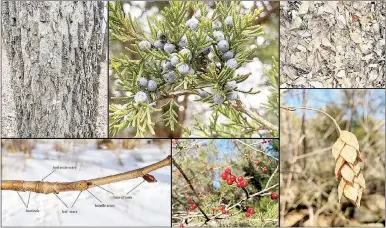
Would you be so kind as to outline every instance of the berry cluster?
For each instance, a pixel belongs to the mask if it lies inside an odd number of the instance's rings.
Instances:
[[[264,165],[261,169],[263,173],[267,173],[268,172],[268,168],[265,166]],[[257,162],[256,160],[257,170],[260,166],[261,162],[259,159]]]
[[[193,68],[192,59],[193,55],[192,54],[191,49],[188,49],[188,40],[186,35],[183,35],[178,43],[170,40],[161,32],[163,31],[157,31],[157,40],[153,44],[145,40],[138,43],[139,49],[146,52],[147,51],[156,50],[164,52],[165,56],[169,56],[169,59],[162,62],[161,74],[165,84],[171,84],[175,83],[177,78],[182,78],[189,74],[194,76],[195,72]],[[195,21],[189,20],[188,26],[192,29],[196,26]],[[156,90],[156,84],[152,89]]]
[[[220,205],[218,209],[214,208],[212,209],[213,213],[220,211],[222,214],[230,214],[230,210],[225,209],[225,206],[221,205]]]
[[[196,73],[196,60],[204,58],[208,58],[211,53],[219,58],[214,60],[214,65],[222,67],[229,68],[233,70],[237,69],[239,65],[236,59],[235,50],[232,50],[232,45],[230,41],[232,33],[224,35],[222,23],[219,21],[213,21],[212,26],[215,31],[209,33],[205,40],[208,45],[197,51],[193,40],[192,44],[189,43],[187,36],[195,33],[200,34],[199,29],[206,29],[206,26],[203,26],[201,11],[197,10],[191,18],[185,22],[188,30],[178,41],[170,40],[162,31],[158,31],[156,41],[152,43],[144,39],[137,44],[140,50],[146,52],[156,50],[163,52],[165,56],[170,57],[162,62],[161,74],[165,84],[174,84],[178,79],[182,79],[187,75],[195,75]],[[237,84],[235,80],[222,82],[216,87],[216,91],[213,95],[213,103],[220,104],[227,100],[232,101],[237,99],[238,93],[235,91]],[[139,80],[140,88],[149,92],[153,92],[157,90],[157,82],[153,80],[148,80],[142,76]],[[135,103],[148,101],[148,95],[143,91],[139,91],[135,96]],[[233,27],[233,16],[227,16],[224,21],[227,31]],[[198,93],[201,98],[205,98],[210,95],[207,91],[201,90]],[[192,39],[197,36],[193,35]],[[197,72],[198,75],[202,72]]]
[[[264,144],[268,143],[272,141],[272,139],[265,140],[265,138],[262,142],[262,144]]]
[[[194,203],[189,206],[189,210],[192,211],[196,209],[197,207],[198,206]]]
[[[222,174],[221,173],[221,178],[224,180],[226,180],[228,185],[232,185],[235,181],[237,183],[237,187],[242,188],[244,188],[248,186],[248,182],[246,179],[245,181],[243,176],[238,176],[237,179],[235,175],[232,175],[231,170],[230,168],[226,168]]]
[[[255,214],[255,211],[253,207],[249,206],[247,208],[247,212],[246,210],[245,215],[247,217],[249,217],[254,214]]]
[[[214,53],[218,53],[221,55],[220,59],[227,68],[233,69],[237,69],[238,65],[237,60],[234,58],[235,56],[228,39],[227,40],[224,34],[222,30],[221,32],[222,27],[222,23],[218,21],[214,21],[212,26],[216,31],[213,32],[213,38],[208,36],[206,39],[207,42],[211,42],[212,46],[218,51]],[[225,100],[232,101],[238,99],[238,93],[233,89],[236,89],[237,85],[236,81],[233,80],[226,82],[219,87],[223,89],[213,95],[213,102],[216,104],[222,104]],[[224,21],[226,25],[230,28],[233,26],[233,20],[232,16],[228,16]],[[200,91],[198,95],[202,98],[206,98],[209,94],[205,91]],[[203,49],[203,53],[209,54],[211,50],[211,45]],[[221,63],[216,63],[216,65],[221,65]],[[225,96],[222,95],[225,94]]]

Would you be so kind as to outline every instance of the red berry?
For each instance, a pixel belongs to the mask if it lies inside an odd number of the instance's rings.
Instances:
[[[230,180],[233,182],[236,180],[236,176],[235,175],[231,175],[229,179]]]
[[[192,201],[192,197],[188,197],[187,200],[188,203],[191,203]]]
[[[222,214],[226,214],[227,212],[227,210],[223,209],[222,212]]]
[[[255,214],[255,210],[251,207],[249,207],[247,211],[247,212],[251,214]]]
[[[271,199],[275,200],[279,198],[279,194],[275,193],[271,193]]]
[[[179,227],[184,227],[184,225],[182,224],[180,224]]]
[[[243,182],[237,182],[237,187],[242,188],[243,186]]]
[[[237,178],[237,182],[241,182],[245,179],[241,176],[240,176]]]
[[[247,212],[245,214],[246,217],[250,217],[251,214]]]
[[[197,207],[197,205],[195,203],[193,204],[189,207],[189,211],[190,209],[191,211],[196,209]]]
[[[244,188],[248,186],[248,182],[247,181],[243,181],[242,183],[242,187],[244,187]]]
[[[268,168],[264,166],[262,169],[263,174],[264,173],[268,172]]]
[[[221,178],[224,180],[227,180],[228,178],[228,173],[225,172],[221,174]]]
[[[259,159],[256,163],[256,165],[260,165],[261,161]]]
[[[220,205],[219,208],[219,210],[224,210],[226,208],[222,205]]]
[[[229,167],[225,169],[224,173],[230,173],[231,171],[231,169]]]
[[[234,181],[233,181],[230,179],[228,179],[227,182],[228,185],[232,185]]]

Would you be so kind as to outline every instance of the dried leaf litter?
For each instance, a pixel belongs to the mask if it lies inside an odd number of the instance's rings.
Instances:
[[[326,1],[282,1],[280,8],[280,82],[282,88],[342,88],[346,87],[357,88],[380,88],[385,86],[385,2],[381,1],[370,2]]]

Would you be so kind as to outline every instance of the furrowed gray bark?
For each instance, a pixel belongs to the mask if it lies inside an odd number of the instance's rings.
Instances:
[[[101,68],[106,65],[107,39],[103,26],[105,22],[103,14],[105,9],[105,3],[95,1],[91,2],[71,1],[56,2],[52,1],[2,1],[2,46],[8,61],[7,65],[2,64],[2,69],[8,68],[8,74],[2,76],[10,80],[13,97],[13,104],[3,102],[2,107],[13,105],[15,110],[16,133],[11,135],[22,138],[31,137],[104,137],[108,135],[97,135],[98,102],[107,102],[107,100],[98,100],[100,82],[107,83],[107,72],[102,72]],[[7,124],[2,118],[3,127]],[[107,109],[105,118],[107,122]],[[104,81],[99,77],[105,77]],[[3,137],[7,137],[6,133]]]

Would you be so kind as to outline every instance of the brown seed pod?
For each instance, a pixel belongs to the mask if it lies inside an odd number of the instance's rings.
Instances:
[[[360,166],[362,162],[361,154],[360,154],[358,141],[356,137],[353,133],[346,131],[340,131],[340,136],[334,144],[332,148],[332,153],[335,159],[336,163],[335,170],[335,174],[337,178],[340,182],[338,188],[338,195],[339,203],[342,196],[344,196],[359,208],[362,195],[363,191],[366,187],[364,178]]]
[[[361,167],[362,159],[361,154],[359,150],[359,145],[358,141],[356,137],[353,133],[346,131],[342,131],[339,126],[336,120],[330,115],[324,111],[319,109],[304,107],[283,107],[279,107],[288,111],[295,111],[299,109],[315,111],[321,113],[322,113],[332,120],[335,125],[336,129],[340,135],[338,139],[334,144],[332,148],[332,153],[334,157],[336,162],[335,169],[335,174],[339,182],[338,191],[338,196],[339,202],[343,195],[349,200],[357,207],[359,208],[362,195],[363,192],[366,187],[365,180],[361,171]]]

